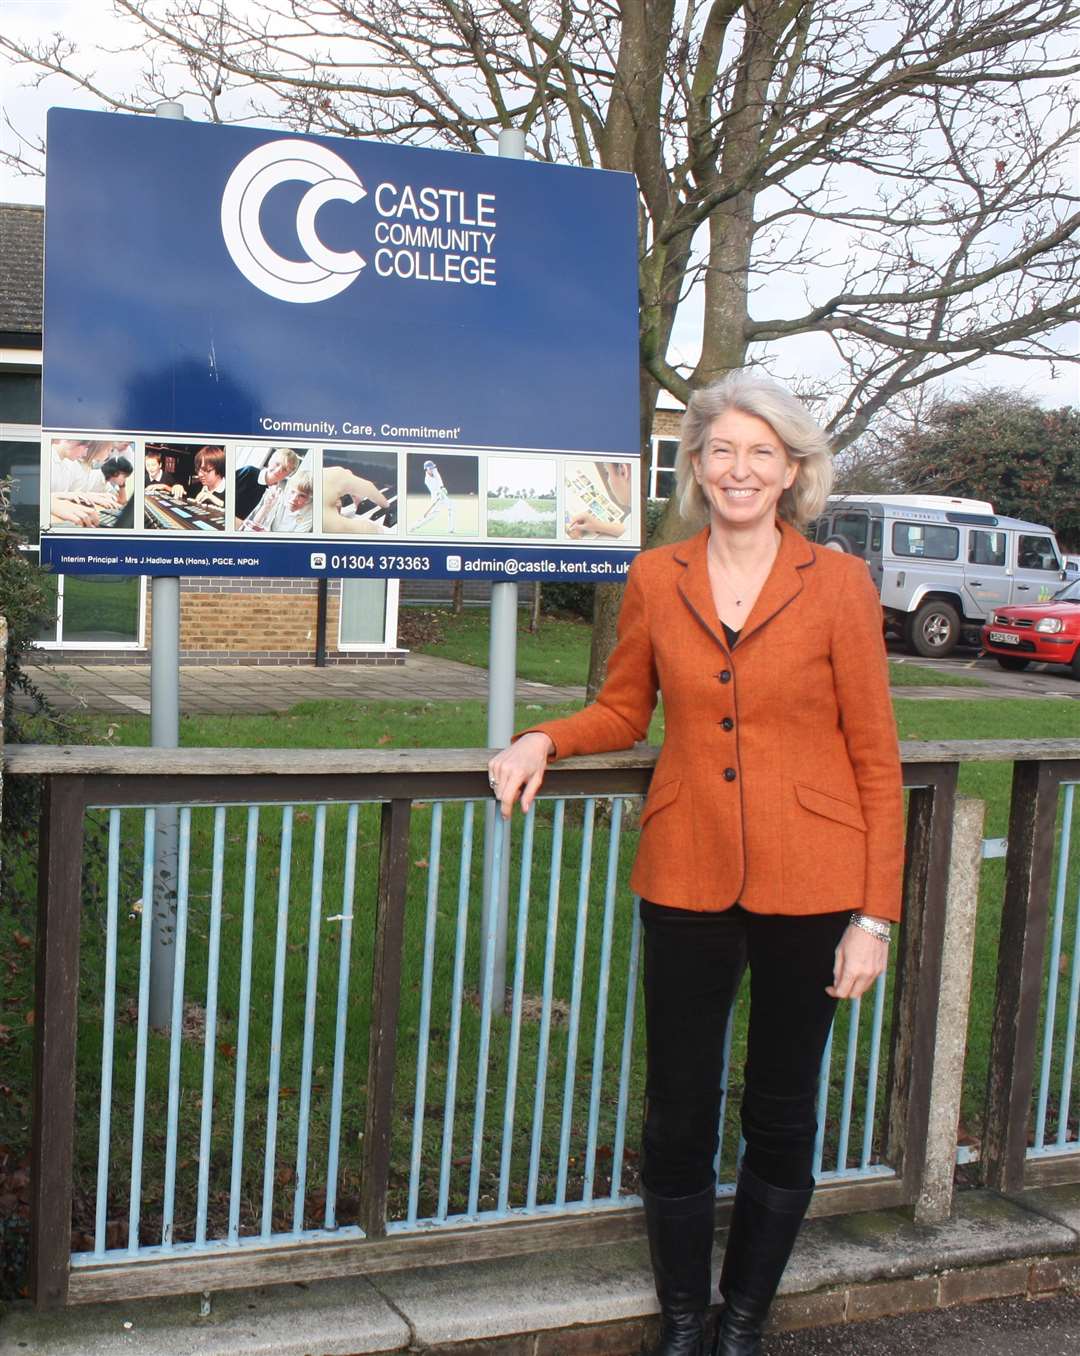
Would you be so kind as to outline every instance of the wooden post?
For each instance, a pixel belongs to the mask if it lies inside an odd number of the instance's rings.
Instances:
[[[361,1187],[361,1223],[368,1238],[384,1236],[392,1131],[393,1095],[402,957],[402,948],[409,862],[408,854],[411,801],[402,799],[384,803],[382,813],[379,878],[373,960],[373,978],[369,1041],[367,1093]]]
[[[38,908],[35,962],[35,1011],[32,1118],[30,1286],[32,1299],[39,1310],[63,1306],[67,1301],[71,1245],[72,1184],[84,798],[83,778],[54,775],[45,779],[40,830]]]
[[[1018,762],[1014,766],[1006,864],[1006,884],[1000,931],[998,967],[982,1154],[984,1183],[999,1192],[1015,1192],[1023,1187],[1048,918],[1048,902],[1059,771],[1048,763]]]
[[[922,1189],[930,1111],[930,1094],[937,1022],[942,950],[945,930],[946,892],[957,774],[957,764],[937,764],[915,768],[910,779],[916,783],[910,792],[904,889],[904,909],[897,962],[890,1066],[886,1156],[903,1177],[906,1200],[916,1201]]]

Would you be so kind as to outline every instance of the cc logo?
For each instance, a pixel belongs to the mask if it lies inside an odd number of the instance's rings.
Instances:
[[[332,297],[347,287],[365,266],[365,260],[354,251],[340,252],[327,249],[316,232],[316,217],[322,205],[338,199],[355,204],[367,194],[355,172],[338,155],[319,145],[284,139],[263,145],[242,159],[228,178],[221,204],[221,225],[226,247],[237,268],[256,287],[279,300],[297,303],[319,302]],[[302,198],[297,211],[296,234],[308,260],[300,263],[280,256],[267,242],[260,227],[260,212],[265,197],[275,186],[294,179],[313,185]]]

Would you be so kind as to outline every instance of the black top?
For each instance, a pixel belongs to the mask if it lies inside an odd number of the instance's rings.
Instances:
[[[740,631],[729,626],[725,623],[721,622],[729,648],[730,649],[734,648],[740,635]]]

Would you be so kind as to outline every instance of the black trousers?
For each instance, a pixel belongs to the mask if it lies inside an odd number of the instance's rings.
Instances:
[[[798,917],[752,914],[737,906],[719,913],[699,913],[641,902],[647,1042],[646,1098],[641,1178],[657,1195],[673,1197],[695,1194],[713,1182],[723,1066],[723,1041],[728,1015],[745,967],[749,964],[751,1001],[741,1120],[747,1166],[765,1183],[794,1190],[810,1186],[816,1128],[816,1100],[820,1064],[837,1003],[824,992],[833,979],[834,952],[849,920],[847,912]]]

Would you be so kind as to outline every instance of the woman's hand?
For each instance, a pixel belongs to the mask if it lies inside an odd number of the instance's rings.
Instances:
[[[500,803],[502,816],[509,819],[515,801],[520,797],[522,813],[528,812],[542,783],[549,757],[554,751],[554,744],[547,735],[537,730],[524,735],[489,761],[488,768],[492,792]]]
[[[889,945],[861,928],[849,923],[835,952],[833,985],[827,986],[826,991],[830,996],[840,999],[852,999],[861,997],[887,968]]]

